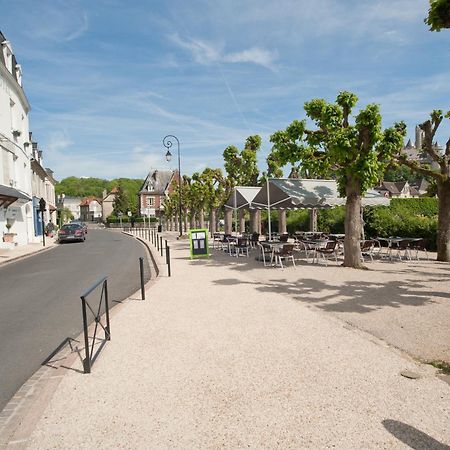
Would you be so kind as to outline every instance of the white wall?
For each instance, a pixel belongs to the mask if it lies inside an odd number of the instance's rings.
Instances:
[[[30,167],[31,147],[23,145],[29,140],[29,131],[28,114],[30,109],[28,101],[22,89],[10,72],[17,69],[11,66],[11,58],[9,58],[8,68],[0,62],[0,184],[20,190],[31,196],[31,171]],[[16,233],[15,242],[21,245],[34,241],[34,231],[32,211],[24,205],[13,204],[5,211],[1,207],[0,216],[0,238],[6,229],[5,224],[8,217],[15,222],[10,231]],[[1,45],[1,51],[6,55],[12,52],[11,44]],[[17,130],[21,135],[14,134],[13,130]]]

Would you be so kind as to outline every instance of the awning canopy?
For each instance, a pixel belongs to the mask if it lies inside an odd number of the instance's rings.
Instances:
[[[320,208],[329,208],[341,205],[345,205],[347,199],[339,196],[337,185],[335,180],[295,179],[269,179],[260,190],[251,203],[251,208],[264,209],[268,208],[279,209]],[[377,192],[373,190],[369,190],[363,198],[362,201],[363,206],[372,205],[389,205],[390,200]]]
[[[225,207],[233,209],[237,209],[246,208],[250,207],[255,197],[261,189],[260,187],[236,186],[233,190],[230,196],[225,204]]]
[[[8,186],[0,185],[0,206],[7,207],[16,202],[19,204],[23,204],[28,202],[32,200],[30,196],[23,192]]]

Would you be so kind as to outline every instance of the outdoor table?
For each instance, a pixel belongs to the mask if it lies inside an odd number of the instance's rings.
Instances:
[[[313,251],[313,256],[312,260],[314,264],[315,260],[318,262],[318,260],[317,249],[326,246],[326,245],[329,240],[327,239],[321,239],[319,240],[304,240],[303,243],[309,246]]]
[[[420,240],[420,238],[413,238],[393,237],[390,237],[386,238],[377,238],[378,241],[387,243],[387,251],[386,256],[391,262],[393,258],[392,255],[392,251],[398,249],[399,244],[404,241],[412,242]],[[399,258],[401,261],[401,258],[399,254]]]

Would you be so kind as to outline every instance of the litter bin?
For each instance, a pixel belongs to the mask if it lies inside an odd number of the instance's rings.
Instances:
[[[160,225],[162,224],[158,225],[157,230],[158,233],[161,233],[162,231],[162,225]]]

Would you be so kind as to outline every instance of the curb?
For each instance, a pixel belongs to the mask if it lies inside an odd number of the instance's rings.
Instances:
[[[38,250],[28,253],[14,257],[10,258],[9,259],[4,261],[0,261],[0,266],[6,265],[13,262],[16,262],[22,259],[26,259],[27,258],[43,252],[48,251],[58,246],[54,243],[53,245],[44,247]]]

